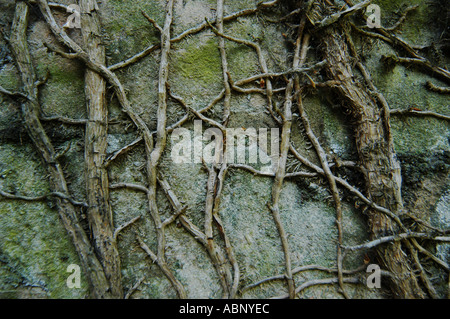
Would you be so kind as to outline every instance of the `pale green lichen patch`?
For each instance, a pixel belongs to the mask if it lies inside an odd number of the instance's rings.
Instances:
[[[195,38],[188,39],[177,46],[170,56],[170,70],[173,75],[170,83],[174,93],[180,95],[185,99],[187,103],[199,105],[203,107],[214,97],[214,93],[219,93],[222,88],[221,82],[222,76],[221,62],[216,39],[210,35],[201,35]]]

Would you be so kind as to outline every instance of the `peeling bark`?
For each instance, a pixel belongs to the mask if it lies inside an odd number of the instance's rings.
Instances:
[[[355,78],[351,65],[349,48],[345,41],[344,32],[340,27],[333,27],[326,30],[320,38],[324,57],[329,62],[326,70],[331,80],[336,80],[341,83],[333,88],[338,96],[345,101],[345,106],[350,110],[355,121],[355,137],[357,149],[365,180],[366,190],[369,198],[375,203],[390,210],[398,215],[403,209],[401,190],[401,169],[391,140],[389,124],[384,121],[384,115],[374,99]],[[386,268],[394,274],[392,289],[398,298],[421,298],[425,296],[417,281],[412,264],[402,249],[401,243],[393,243],[377,250],[380,258]],[[395,234],[398,228],[388,216],[372,209],[368,211],[369,223],[372,239],[387,235]]]
[[[109,199],[109,186],[108,173],[104,163],[106,159],[108,124],[108,109],[105,101],[106,83],[101,75],[87,68],[85,75],[85,92],[88,121],[86,125],[85,144],[85,172],[88,207],[87,214],[93,240],[96,250],[103,265],[106,277],[109,281],[112,297],[123,298],[120,267],[120,258],[116,243],[112,239],[114,230],[112,210]],[[83,45],[91,60],[105,66],[105,49],[101,42],[101,34],[99,18],[96,8],[96,2],[92,0],[80,0]]]
[[[18,68],[20,72],[25,92],[32,98],[22,103],[22,112],[24,124],[35,147],[40,154],[46,168],[49,174],[49,181],[52,191],[64,194],[69,193],[64,175],[63,170],[56,157],[56,152],[39,119],[40,107],[38,100],[38,91],[35,72],[28,47],[26,35],[29,15],[29,6],[24,2],[20,1],[16,3],[16,9],[14,19],[11,30],[10,43],[13,54]],[[111,295],[108,280],[105,275],[102,265],[98,259],[87,235],[83,229],[78,219],[77,212],[74,206],[69,200],[56,198],[59,216],[66,231],[70,237],[79,256],[84,272],[89,282],[91,293],[94,298],[109,298]]]

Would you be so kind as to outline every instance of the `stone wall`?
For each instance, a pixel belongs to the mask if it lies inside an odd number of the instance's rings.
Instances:
[[[79,259],[56,213],[54,199],[27,201],[0,198],[0,298],[85,298],[89,294],[85,276],[81,273],[81,288],[69,289],[66,284],[68,264],[79,264]],[[286,294],[286,283],[282,280],[274,280],[250,289],[242,289],[260,280],[286,273],[279,233],[267,204],[271,201],[273,178],[261,176],[239,169],[230,169],[224,180],[219,214],[240,270],[239,296],[246,298],[266,298]],[[403,197],[407,211],[439,228],[450,228],[449,191],[449,121],[430,117],[392,116],[391,122],[395,147],[402,165]],[[315,265],[332,269],[336,267],[336,242],[335,209],[326,179],[318,176],[287,179],[283,184],[280,202],[280,213],[290,246],[292,267]],[[159,267],[149,259],[137,242],[137,235],[155,252],[157,246],[154,225],[149,215],[146,197],[143,193],[128,189],[111,189],[111,200],[116,228],[139,215],[140,220],[122,231],[118,239],[125,295],[138,281],[142,282],[130,298],[177,298],[176,292]],[[59,46],[37,9],[33,9],[28,30],[28,41],[37,73],[41,78],[49,71],[48,81],[40,88],[40,103],[44,115],[81,119],[86,118],[84,94],[84,66],[80,61],[66,59],[48,50],[43,43]],[[188,107],[198,110],[208,105],[223,89],[222,66],[217,37],[209,28],[171,44],[169,78],[171,92],[183,98]],[[383,41],[355,34],[355,42],[376,86],[384,95],[392,109],[414,108],[448,114],[449,96],[432,92],[423,85],[429,80],[442,87],[446,84],[416,68],[403,65],[385,66],[380,57],[394,54],[393,49]],[[21,122],[20,105],[8,96],[0,95],[0,190],[17,195],[37,196],[50,191],[45,170]],[[108,65],[118,63],[159,42],[159,33],[141,13],[141,9],[163,26],[165,1],[143,1],[103,0],[99,5]],[[220,298],[223,292],[217,272],[206,249],[176,220],[166,228],[166,260],[174,275],[184,285],[188,298]],[[285,15],[287,8],[276,7],[225,22],[224,33],[259,44],[271,73],[288,70],[292,58],[289,25],[270,22]],[[357,163],[351,120],[341,111],[339,101],[325,90],[309,88],[303,100],[314,131],[331,161],[335,158]],[[379,1],[383,27],[394,24],[408,4],[420,4],[401,27],[401,35],[407,42],[430,47],[423,52],[437,65],[448,66],[448,58],[437,45],[445,27],[445,10],[439,1]],[[177,197],[187,208],[185,214],[198,228],[203,229],[208,172],[201,163],[174,164],[171,155],[171,134],[159,167]],[[157,87],[160,50],[156,49],[140,61],[115,72],[126,90],[134,111],[142,117],[152,131],[156,129]],[[60,160],[64,168],[72,198],[82,201],[86,194],[84,176],[84,126],[47,121],[43,124],[56,149],[66,151]],[[232,92],[229,128],[277,128],[278,124],[267,110],[265,94]],[[127,183],[146,185],[145,168],[146,155],[141,143],[108,165],[110,184]],[[369,241],[364,205],[354,196],[343,189],[343,244],[348,247]],[[173,36],[215,17],[216,0],[177,0],[174,7]],[[109,126],[108,153],[112,154],[137,139],[138,133],[121,109],[112,90],[108,88],[106,97],[112,122]],[[226,40],[225,45],[231,78],[234,82],[262,72],[254,48]],[[5,41],[0,39],[0,85],[11,91],[21,91],[20,77]],[[320,167],[316,153],[303,133],[301,122],[294,110],[292,142],[301,154]],[[362,284],[344,284],[348,295],[354,298],[390,298],[388,288],[370,289],[363,284],[366,273],[361,271]],[[424,263],[441,298],[448,294],[448,274],[425,258]],[[302,298],[342,298],[335,284],[309,287],[298,295]],[[346,254],[344,269],[351,270],[365,264],[377,262],[369,251]],[[334,173],[363,191],[364,185],[356,167],[333,168]],[[0,20],[4,34],[8,34],[14,11],[14,2],[7,0],[0,3]],[[307,270],[294,275],[297,287],[311,279],[334,278],[335,274],[320,270]],[[168,125],[175,123],[187,113],[175,99],[168,99]],[[225,1],[225,15],[255,6],[258,0]],[[161,187],[157,192],[158,206],[163,219],[173,214],[173,208]],[[448,264],[450,260],[449,245],[427,243],[427,248]],[[310,170],[290,155],[287,164],[288,173]],[[223,105],[222,100],[205,114],[218,121],[222,118]],[[318,58],[313,37],[306,65],[312,65]],[[81,42],[80,29],[67,29],[68,36]],[[213,237],[224,252],[225,242],[216,228]],[[68,14],[55,9],[54,14],[62,26]],[[281,106],[285,95],[281,92],[274,95],[275,105]],[[182,127],[193,130],[193,116]],[[283,80],[274,81],[274,88],[283,88]],[[87,218],[80,209],[80,220]],[[73,2],[60,0],[63,5]]]

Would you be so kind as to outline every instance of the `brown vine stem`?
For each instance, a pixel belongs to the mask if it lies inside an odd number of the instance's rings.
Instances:
[[[0,87],[0,93],[4,94],[13,98],[21,97],[22,98],[29,100],[32,98],[30,97],[25,94],[21,92],[12,92],[6,89],[1,86]]]
[[[43,121],[48,121],[46,122],[55,121],[60,122],[64,124],[73,125],[85,125],[90,120],[86,119],[75,119],[59,116],[44,116],[46,117],[40,116],[40,120]]]
[[[408,233],[403,233],[395,235],[382,237],[376,239],[368,242],[367,243],[354,246],[342,246],[345,250],[349,250],[353,251],[358,250],[374,248],[375,247],[382,244],[387,243],[404,240],[405,239],[414,238],[425,239],[443,242],[450,242],[450,237],[446,236],[438,236],[427,233],[407,232]]]
[[[442,260],[438,258],[434,255],[419,244],[417,242],[412,244],[417,248],[418,251],[434,261],[435,263],[448,272],[450,272],[450,267],[447,263]]]
[[[416,10],[419,6],[418,4],[416,5],[410,6],[404,11],[399,19],[395,24],[390,27],[386,27],[385,30],[391,32],[397,30],[406,20],[407,15],[412,11]]]
[[[115,229],[113,238],[115,243],[117,241],[119,235],[123,230],[131,225],[137,221],[141,218],[141,216],[137,216],[135,217],[121,225]]]
[[[257,170],[254,168],[250,166],[243,164],[230,164],[229,167],[230,168],[242,169],[247,171],[251,173],[255,176],[268,177],[275,177],[275,173],[269,172],[264,172]],[[295,172],[293,173],[286,173],[285,178],[308,177],[317,177],[318,175],[317,173],[305,172]]]
[[[146,253],[150,258],[152,262],[157,264],[164,274],[174,287],[180,299],[181,298],[186,299],[186,295],[184,291],[184,289],[180,282],[175,277],[165,261],[166,260],[160,260],[160,256],[159,256],[151,251],[151,250],[148,246],[143,240],[140,236],[136,236],[138,242],[140,246]],[[158,241],[158,246],[160,246],[160,244]]]
[[[338,273],[338,269],[333,269],[318,265],[307,265],[305,266],[300,266],[293,269],[293,274],[296,274],[307,271],[321,271],[332,274],[333,273]],[[242,289],[242,293],[248,290],[256,287],[268,282],[279,280],[282,280],[286,277],[283,275],[277,275],[271,277],[265,278],[259,281],[247,286]],[[354,274],[360,272],[366,268],[366,265],[364,265],[352,270],[343,270],[342,273],[347,275],[350,274]]]
[[[147,173],[148,191],[147,196],[150,214],[154,222],[157,235],[157,263],[170,281],[177,292],[179,298],[186,299],[186,292],[182,284],[174,276],[168,266],[165,257],[165,228],[160,216],[156,198],[158,165],[166,145],[167,135],[166,129],[167,117],[167,89],[170,46],[170,30],[173,18],[173,12],[174,0],[169,0],[166,5],[166,15],[164,25],[161,30],[161,52],[158,82],[158,105],[156,117],[157,117],[156,142],[154,146],[146,143],[145,148],[147,156]],[[149,252],[142,240],[139,240],[141,247],[151,256]]]
[[[228,292],[228,285],[226,279],[226,271],[224,267],[226,263],[226,259],[224,254],[218,246],[214,245],[211,250],[205,233],[204,233],[195,225],[192,222],[188,217],[181,213],[178,218],[184,228],[204,247],[210,258],[218,274],[221,285],[224,292],[224,296],[226,297]],[[167,181],[161,173],[159,173],[158,181],[160,185],[170,202],[175,211],[179,211],[183,208],[181,203]]]
[[[163,32],[163,30],[155,20],[151,18],[148,14],[141,10],[142,15],[151,23],[152,23],[152,24],[159,32],[161,35]]]
[[[343,259],[341,248],[343,238],[342,221],[342,207],[338,187],[337,189],[336,181],[329,166],[326,154],[319,141],[312,130],[310,123],[302,102],[302,89],[300,85],[298,77],[294,77],[297,100],[297,104],[300,117],[302,121],[305,132],[313,146],[317,154],[326,177],[328,181],[335,204],[336,214],[336,225],[338,230],[337,263],[338,275],[340,291],[344,297],[348,299],[349,297],[345,291],[343,283],[342,267]],[[306,32],[303,37],[302,50],[299,63],[301,65],[303,64],[306,57],[307,51],[309,45],[310,35]]]
[[[330,26],[331,25],[352,14],[359,10],[360,10],[366,7],[370,4],[371,0],[366,0],[364,1],[359,3],[349,8],[344,11],[341,11],[330,15],[314,25],[314,30],[315,32]]]
[[[206,236],[198,227],[193,224],[187,216],[183,215],[179,215],[178,218],[181,223],[185,228],[202,246],[207,247],[207,243]],[[171,188],[170,185],[160,171],[158,179],[158,182],[175,211],[180,211],[183,207],[181,203],[176,195]],[[216,257],[210,256],[212,259]]]
[[[432,117],[443,120],[450,121],[450,116],[438,113],[431,111],[424,111],[416,109],[412,107],[403,110],[399,109],[391,109],[390,112],[393,115],[401,116],[404,115],[408,115],[420,117]]]
[[[450,72],[444,68],[433,65],[426,59],[421,57],[420,58],[410,57],[402,57],[390,55],[391,56],[386,56],[381,59],[388,63],[394,63],[410,65],[414,65],[422,68],[427,71],[429,71],[432,75],[437,77],[450,84]]]
[[[72,205],[77,206],[88,208],[88,204],[84,202],[74,200],[67,195],[59,192],[53,192],[38,196],[31,197],[22,195],[13,194],[0,190],[0,196],[4,197],[4,198],[17,200],[30,201],[40,201],[48,199],[52,197],[55,197],[69,201]]]
[[[317,71],[321,69],[326,65],[327,61],[323,60],[312,65],[308,67],[302,67],[292,68],[286,71],[275,73],[266,72],[261,74],[254,75],[247,78],[235,81],[234,83],[237,87],[243,85],[262,79],[270,79],[276,77],[281,77],[294,74],[299,74],[297,75],[306,74],[309,72]],[[262,59],[265,56],[261,55]]]
[[[279,205],[281,191],[286,172],[286,163],[289,150],[292,121],[292,106],[294,83],[294,77],[291,77],[288,82],[285,93],[284,110],[282,116],[282,129],[281,136],[280,155],[278,161],[278,165],[275,174],[275,179],[272,188],[272,203],[268,205],[268,206],[272,213],[276,225],[281,238],[281,242],[285,258],[286,278],[288,285],[288,295],[290,299],[295,299],[295,283],[292,272],[291,260],[287,235],[281,220]],[[295,49],[293,64],[293,68],[298,67],[300,59],[301,38],[303,34],[303,28],[299,28]]]
[[[56,158],[56,152],[39,119],[40,107],[38,103],[37,94],[36,76],[26,38],[29,15],[29,6],[24,2],[20,1],[16,3],[16,8],[13,23],[11,29],[10,43],[13,54],[23,82],[24,88],[28,95],[34,98],[22,104],[22,111],[25,125],[32,140],[37,150],[40,154],[44,162],[49,175],[50,182],[50,186],[55,194],[59,193],[70,198],[63,170]],[[112,294],[109,281],[104,271],[103,266],[96,255],[88,237],[80,223],[77,216],[77,212],[72,203],[67,199],[60,198],[57,204],[59,216],[75,247],[88,280],[92,295],[96,298],[114,298],[118,296]]]
[[[111,285],[112,294],[118,298],[123,298],[123,290],[121,280],[121,268],[119,252],[113,233],[114,226],[113,213],[109,197],[109,182],[108,173],[103,164],[106,157],[108,126],[108,108],[105,100],[106,90],[106,83],[103,77],[98,73],[88,69],[85,74],[85,93],[88,118],[85,130],[85,174],[87,199],[89,206],[87,213],[88,219],[92,233],[92,238],[97,250],[102,258],[103,265]],[[105,48],[101,42],[101,28],[95,0],[83,0],[79,2],[81,13],[81,22],[83,26],[81,30],[83,45],[89,58],[97,63],[104,65],[106,60]]]
[[[280,155],[274,183],[272,189],[272,203],[269,207],[273,215],[274,220],[281,238],[281,241],[285,258],[286,276],[289,292],[289,296],[291,299],[295,299],[295,286],[292,274],[291,265],[291,261],[288,241],[286,232],[282,223],[280,214],[279,203],[282,185],[285,177],[287,155],[289,144],[292,121],[292,115],[291,111],[292,103],[292,96],[293,82],[291,79],[286,90],[286,97],[284,105],[284,116],[281,136]]]
[[[353,80],[353,71],[351,67],[349,48],[347,43],[342,35],[342,28],[337,26],[325,30],[320,42],[323,46],[322,53],[329,62],[327,69],[327,73],[331,79],[343,81],[340,85],[333,89],[345,102],[353,117],[356,121],[355,130],[356,143],[366,185],[366,191],[374,201],[393,210],[395,214],[399,214],[403,208],[403,204],[401,196],[401,169],[389,136],[386,123],[382,120],[383,116],[376,102],[372,100],[366,91],[360,89]],[[418,281],[412,267],[414,263],[407,259],[400,243],[394,243],[389,246],[377,249],[378,255],[387,269],[395,274],[392,287],[397,296],[405,298],[422,298],[426,295],[419,285]],[[369,210],[369,224],[373,238],[380,237],[387,232],[396,232],[397,228],[388,217],[373,210]]]
[[[443,94],[450,94],[450,87],[442,87],[434,85],[431,81],[427,81],[426,83],[426,87],[431,91]]]
[[[125,296],[124,299],[129,299],[132,295],[135,292],[145,279],[145,276],[143,276],[131,287]]]
[[[226,52],[225,47],[225,42],[223,38],[219,36],[219,51],[221,56],[221,60],[223,77],[223,81],[225,89],[224,103],[223,125],[226,126],[228,122],[231,111],[231,91],[230,84],[228,80],[228,65]],[[224,0],[217,0],[217,15],[216,22],[217,30],[222,33],[224,28],[223,24],[224,12]]]
[[[352,55],[356,60],[356,65],[360,71],[370,89],[377,98],[383,109],[383,115],[384,125],[386,133],[385,134],[390,148],[394,150],[394,144],[392,135],[391,131],[390,120],[391,111],[389,105],[387,101],[374,84],[371,76],[366,68],[362,63],[358,53],[354,44],[348,27],[344,28],[347,43],[350,51]]]
[[[224,180],[227,170],[227,157],[223,155],[219,172],[216,176],[214,182],[214,190],[212,208],[212,216],[216,223],[218,229],[224,240],[227,254],[234,271],[233,280],[231,285],[229,294],[231,299],[235,298],[240,280],[240,270],[232,248],[231,243],[226,234],[223,224],[219,215],[219,210]],[[225,94],[223,104],[224,105],[222,122],[224,127],[227,126],[231,112],[231,91],[229,78],[228,64],[224,38],[219,37],[218,42],[221,59],[223,79]],[[216,25],[219,31],[223,33],[224,27],[224,0],[217,0],[217,12]],[[227,146],[226,141],[226,129],[225,131],[225,140],[223,143],[223,154],[227,154],[226,153]],[[212,168],[214,171],[214,166]]]
[[[210,255],[216,255],[217,253],[218,247],[214,240],[213,231],[213,217],[214,202],[217,184],[217,174],[216,169],[213,164],[211,168],[207,166],[207,164],[203,162],[204,165],[208,172],[208,176],[206,188],[205,211],[205,219],[204,224],[205,232],[207,243],[207,249]],[[230,271],[223,265],[216,264],[216,268],[221,278],[223,289],[223,298],[231,298],[232,277]]]
[[[296,288],[295,293],[297,294],[306,289],[313,286],[322,285],[329,285],[339,283],[339,279],[337,278],[329,278],[327,279],[316,279],[305,282]],[[365,284],[365,281],[358,277],[350,277],[346,278],[342,278],[344,283],[353,284]],[[285,299],[289,297],[289,295],[285,294],[286,295],[281,295],[276,297],[270,298],[273,299]]]
[[[361,61],[354,45],[350,34],[347,28],[345,30],[346,38],[350,52],[357,61],[356,65],[357,65],[365,80],[369,87],[377,98],[383,109],[383,116],[385,131],[385,136],[389,149],[394,150],[394,143],[391,131],[390,118],[392,111],[383,95],[378,91],[373,82],[369,73]],[[424,270],[418,257],[415,247],[420,250],[420,246],[417,242],[415,238],[411,238],[411,239],[405,242],[405,243],[413,258],[415,265],[418,269],[421,278],[431,297],[436,298],[437,295],[435,290]],[[396,160],[391,157],[391,161],[393,162]],[[393,156],[394,152],[393,150],[390,156]],[[401,197],[399,196],[399,201],[401,201]]]

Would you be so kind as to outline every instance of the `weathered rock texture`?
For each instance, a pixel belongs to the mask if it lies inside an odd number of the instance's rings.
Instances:
[[[381,7],[381,29],[366,28],[365,6],[345,16],[336,16],[354,5],[347,1],[243,1],[183,0],[158,1],[80,0],[81,28],[62,28],[70,15],[64,8],[76,1],[62,0],[56,3],[1,0],[0,87],[0,298],[263,298],[276,297],[321,298],[378,298],[449,297],[449,244],[446,230],[450,229],[449,131],[448,66],[449,16],[445,1],[372,1]],[[203,132],[212,127],[223,133],[224,149],[231,148],[227,127],[246,131],[279,128],[279,157],[273,169],[260,161],[241,165],[201,163],[193,154],[191,163],[176,164],[172,156],[174,129],[180,126],[189,130],[194,148],[194,120],[202,120]],[[344,249],[408,231],[421,236],[384,243],[370,249]],[[367,288],[368,264],[381,265],[381,288]],[[66,283],[70,263],[81,266],[81,288],[69,288]],[[327,26],[327,16],[339,17]],[[290,73],[294,67],[309,71]]]

